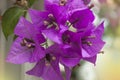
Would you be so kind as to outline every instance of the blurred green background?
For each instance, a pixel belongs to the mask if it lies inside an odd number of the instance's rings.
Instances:
[[[93,10],[96,17],[96,19],[94,22],[97,26],[101,21],[105,21],[105,31],[104,36],[103,38],[105,42],[106,40],[106,44],[102,51],[104,51],[104,54],[99,54],[97,60],[96,66],[95,66],[92,64],[87,62],[83,62],[83,63],[78,69],[73,72],[75,72],[72,79],[75,80],[120,80],[120,0],[91,0],[91,4],[94,4]],[[16,65],[5,62],[5,58],[7,53],[9,49],[10,44],[11,46],[12,38],[11,40],[12,34],[9,38],[9,41],[6,41],[3,35],[1,28],[1,23],[0,25],[0,80],[39,80],[41,79],[37,78],[31,76],[25,75],[25,71],[32,67],[32,66],[28,64],[20,65]],[[11,6],[15,3],[15,0],[0,0],[0,15],[2,15],[7,8]],[[38,0],[33,6],[33,8],[38,9],[42,9],[43,1],[44,0]]]

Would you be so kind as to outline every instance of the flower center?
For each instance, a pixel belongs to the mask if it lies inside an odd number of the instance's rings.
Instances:
[[[46,54],[45,59],[46,57],[46,60],[50,62],[51,61],[51,57],[50,54]]]
[[[84,37],[82,40],[82,43],[85,44],[89,45],[87,46],[92,46],[93,45],[92,42],[87,40],[88,39],[93,39],[97,37],[93,36],[86,36],[88,37]]]
[[[56,57],[51,55],[48,53],[47,55],[46,53],[45,59],[49,62],[52,60],[56,60]]]
[[[70,35],[66,34],[68,35],[63,34],[62,37],[62,39],[63,43],[68,44],[71,42],[70,37]]]
[[[53,27],[58,28],[58,26],[54,17],[53,14],[48,14],[48,18],[50,18],[48,20],[44,20],[44,25],[48,27],[46,28],[50,28]]]
[[[46,53],[45,60],[45,64],[46,66],[50,66],[51,63],[50,63],[53,59],[53,61],[56,60],[56,57],[51,55],[48,53],[47,55]]]
[[[67,0],[60,0],[59,6],[60,5],[61,6],[65,6],[67,2]]]
[[[26,46],[28,48],[35,48],[35,46],[34,41],[26,38],[24,38],[20,44],[22,45],[20,46]]]

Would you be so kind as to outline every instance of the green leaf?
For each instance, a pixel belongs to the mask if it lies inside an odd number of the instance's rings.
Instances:
[[[17,7],[11,7],[13,8],[9,8],[8,11],[7,9],[3,15],[2,20],[2,29],[4,34],[6,38],[7,39],[9,35],[14,33],[14,29],[20,17],[20,16],[24,15],[25,11],[24,9]]]
[[[34,3],[36,0],[28,0],[28,6],[31,7]]]

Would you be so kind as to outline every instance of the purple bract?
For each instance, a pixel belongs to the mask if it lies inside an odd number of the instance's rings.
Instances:
[[[81,60],[85,60],[95,64],[97,58],[97,54],[100,53],[105,43],[102,39],[102,38],[104,31],[104,22],[103,22],[97,27],[95,27],[93,23],[95,18],[93,13],[87,5],[90,3],[90,0],[44,0],[44,5],[45,9],[42,11],[31,9],[28,10],[29,13],[31,18],[31,22],[22,17],[20,19],[16,27],[14,32],[17,37],[15,41],[14,41],[12,45],[9,53],[7,57],[7,61],[13,63],[18,64],[22,64],[28,62],[33,63],[31,62],[35,62],[36,64],[34,68],[27,72],[27,74],[32,75],[43,78],[45,80],[64,80],[64,78],[61,74],[60,68],[60,64],[64,66],[66,80],[70,80],[71,74],[73,68],[79,65]]]

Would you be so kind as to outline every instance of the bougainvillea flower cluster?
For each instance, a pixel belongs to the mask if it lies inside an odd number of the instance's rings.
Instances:
[[[93,23],[93,22],[95,18],[93,13],[87,5],[90,1],[91,0],[85,0],[86,2],[81,1],[83,0],[45,0],[44,8],[46,8],[42,11],[35,10],[33,9],[29,9],[29,14],[31,18],[31,22],[27,20],[23,17],[21,17],[14,31],[15,35],[17,35],[18,36],[14,42],[13,43],[7,58],[7,61],[16,64],[22,64],[28,62],[32,63],[36,63],[35,67],[29,71],[26,72],[27,74],[32,75],[43,78],[45,80],[64,80],[60,70],[60,64],[64,66],[66,75],[66,80],[70,80],[71,72],[73,67],[75,67],[79,64],[81,60],[85,60],[95,64],[97,55],[101,50],[105,43],[102,39],[103,34],[104,30],[104,22],[103,22],[99,25],[96,27]]]

